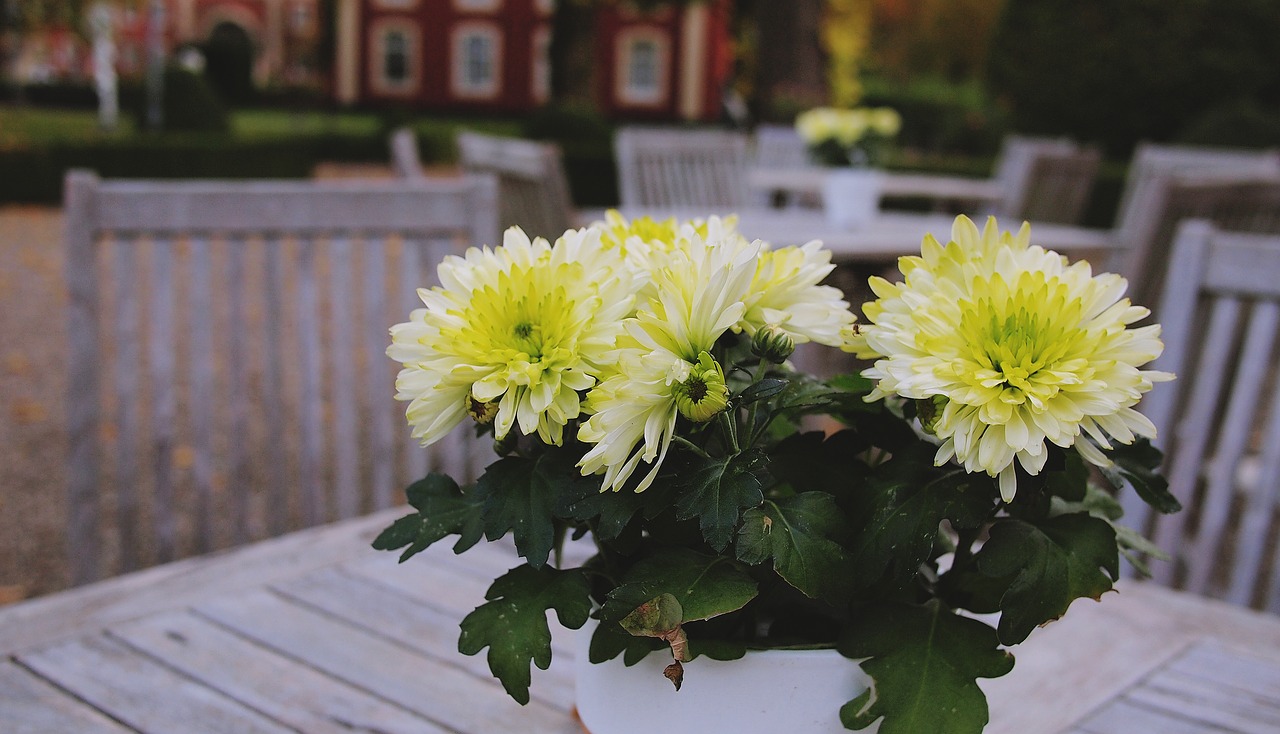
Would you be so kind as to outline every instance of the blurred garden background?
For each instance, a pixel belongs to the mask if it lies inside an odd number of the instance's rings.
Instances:
[[[90,168],[106,178],[304,178],[339,175],[390,175],[388,134],[403,125],[413,129],[424,165],[447,170],[456,163],[455,135],[463,129],[559,142],[575,204],[582,208],[618,202],[612,132],[625,123],[751,128],[762,123],[788,124],[804,109],[824,104],[889,106],[901,112],[903,127],[888,167],[987,177],[1007,134],[1066,136],[1099,147],[1106,155],[1082,224],[1110,228],[1131,154],[1140,141],[1255,148],[1280,147],[1280,3],[1270,0],[646,0],[116,0],[0,0],[0,601],[45,593],[68,584],[59,549],[65,544],[64,450],[65,336],[60,209],[63,177],[69,168]],[[645,53],[701,51],[700,96],[669,92],[671,104],[627,107],[608,92],[623,61],[602,39],[630,39],[631,64]],[[524,57],[497,54],[492,36],[466,31],[484,13]],[[485,80],[525,79],[523,93],[485,95]],[[457,32],[436,42],[426,36],[433,18],[447,18]],[[106,80],[115,88],[118,116],[104,119],[101,91]],[[708,51],[687,40],[690,17],[713,43]],[[447,63],[444,45],[465,60],[458,75],[434,69]],[[648,21],[680,35],[626,36]],[[96,77],[95,53],[112,58],[113,79]],[[652,66],[675,80],[674,69]]]

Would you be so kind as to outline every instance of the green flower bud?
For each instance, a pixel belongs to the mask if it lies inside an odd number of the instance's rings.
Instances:
[[[698,362],[693,365],[687,378],[672,387],[677,407],[681,415],[696,422],[706,422],[725,410],[728,406],[729,392],[721,366],[704,350],[699,356]]]
[[[775,326],[768,325],[756,331],[753,337],[751,347],[752,353],[758,357],[776,364],[781,364],[794,352],[795,346],[794,340],[784,331]]]
[[[916,400],[917,413],[923,430],[928,434],[934,435],[937,422],[940,418],[945,406],[948,401],[947,397],[940,395],[936,395],[929,398]]]

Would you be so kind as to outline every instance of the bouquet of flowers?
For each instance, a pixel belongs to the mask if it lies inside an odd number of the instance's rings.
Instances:
[[[471,249],[439,264],[440,286],[419,291],[425,306],[393,329],[389,355],[404,365],[396,385],[415,437],[427,445],[464,422],[492,436],[497,458],[471,487],[434,473],[406,490],[414,511],[387,528],[373,545],[408,558],[435,542],[453,536],[455,553],[510,534],[524,563],[495,580],[484,603],[462,621],[459,650],[472,655],[488,647],[489,667],[514,699],[527,703],[532,663],[546,670],[551,657],[548,611],[573,630],[597,618],[590,661],[665,655],[672,684],[698,674],[698,656],[731,661],[753,648],[833,646],[874,680],[872,688],[831,704],[847,728],[861,729],[882,718],[880,732],[978,732],[987,722],[987,703],[975,679],[1005,675],[1014,663],[1007,650],[1082,597],[1099,598],[1119,575],[1119,557],[1159,553],[1120,524],[1114,492],[1135,490],[1161,512],[1178,509],[1159,474],[1152,424],[1133,408],[1153,383],[1172,376],[1142,368],[1162,351],[1158,325],[1131,327],[1149,312],[1123,298],[1126,281],[1032,245],[1027,224],[1014,234],[958,217],[948,243],[927,236],[920,256],[901,258],[902,282],[871,279],[876,301],[865,304],[859,324],[839,290],[821,283],[834,266],[818,242],[778,249],[740,235],[732,218],[687,222],[627,221],[611,211],[607,220],[549,242],[509,229],[500,248]],[[796,370],[788,358],[805,341],[838,348],[870,362],[865,370],[825,381]],[[589,534],[599,553],[580,567],[557,567],[563,541]],[[994,627],[970,615],[999,612]]]
[[[890,145],[900,130],[901,118],[895,110],[886,107],[843,109],[824,107],[811,109],[799,114],[795,121],[796,130],[808,147],[811,155],[820,165],[837,167],[841,166],[872,167],[881,165]]]

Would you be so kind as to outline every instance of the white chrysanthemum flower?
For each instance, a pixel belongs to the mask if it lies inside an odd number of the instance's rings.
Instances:
[[[470,412],[478,420],[494,420],[496,437],[505,437],[515,424],[525,436],[537,434],[545,443],[560,444],[564,425],[581,414],[578,392],[594,386],[621,329],[621,322],[632,309],[632,292],[624,281],[620,252],[600,245],[598,231],[587,229],[566,232],[553,246],[540,237],[532,241],[516,227],[507,230],[501,248],[470,248],[463,257],[448,256],[437,269],[442,285],[417,292],[427,308],[414,310],[409,321],[392,327],[388,355],[404,365],[397,379],[397,399],[410,402],[405,415],[424,446],[440,439]]]
[[[604,472],[603,489],[621,489],[643,461],[651,467],[635,490],[644,491],[655,478],[674,435],[677,415],[683,410],[691,420],[708,420],[717,404],[722,410],[726,396],[722,373],[708,353],[718,338],[741,319],[755,270],[760,245],[727,235],[720,221],[712,217],[707,224],[708,237],[702,237],[694,227],[682,227],[679,243],[664,266],[654,274],[655,296],[625,323],[626,334],[619,338],[619,349],[613,354],[615,371],[587,394],[586,410],[593,415],[579,427],[578,439],[594,445],[579,463],[584,475]]]
[[[940,465],[954,456],[969,471],[982,471],[999,478],[1002,497],[1009,502],[1016,492],[1015,460],[1031,475],[1038,474],[1047,459],[1046,442],[1077,449],[1089,461],[1106,466],[1108,459],[1082,433],[1106,449],[1112,440],[1130,444],[1137,434],[1154,438],[1155,427],[1133,407],[1154,382],[1173,378],[1167,373],[1139,369],[1162,353],[1159,325],[1127,329],[1150,312],[1122,298],[1127,281],[1115,274],[1093,276],[1087,262],[1069,263],[1059,254],[1029,245],[1030,229],[1025,223],[1017,234],[1001,233],[993,217],[982,232],[967,217],[958,217],[945,247],[931,236],[925,237],[921,256],[900,258],[899,266],[906,280],[898,285],[876,277],[870,283],[879,300],[863,305],[867,323],[853,333],[845,349],[878,361],[863,374],[878,381],[869,400],[893,394],[912,399],[946,400],[931,429],[943,442],[935,458]]]
[[[834,269],[830,251],[823,249],[820,242],[812,241],[800,247],[789,247],[762,252],[753,281],[746,312],[735,328],[753,335],[761,328],[772,326],[788,335],[797,344],[813,341],[830,346],[839,346],[843,343],[842,334],[854,323],[855,317],[839,288],[819,284]]]

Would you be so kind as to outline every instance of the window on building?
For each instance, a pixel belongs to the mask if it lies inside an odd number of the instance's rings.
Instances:
[[[394,86],[401,86],[409,80],[409,42],[406,34],[400,30],[390,30],[385,33],[383,40],[383,77],[385,81]]]
[[[486,25],[473,25],[460,28],[455,37],[454,52],[454,91],[459,97],[486,98],[497,96],[499,89],[500,47],[500,35],[497,29]]]
[[[417,91],[420,83],[418,68],[420,53],[420,39],[416,27],[409,23],[392,21],[376,24],[371,31],[374,42],[370,44],[371,57],[369,63],[372,90],[379,93],[403,95]]]
[[[666,38],[658,32],[645,30],[622,35],[619,39],[620,46],[617,85],[619,101],[627,104],[654,105],[663,103],[667,96],[666,82],[668,59],[668,46]]]

